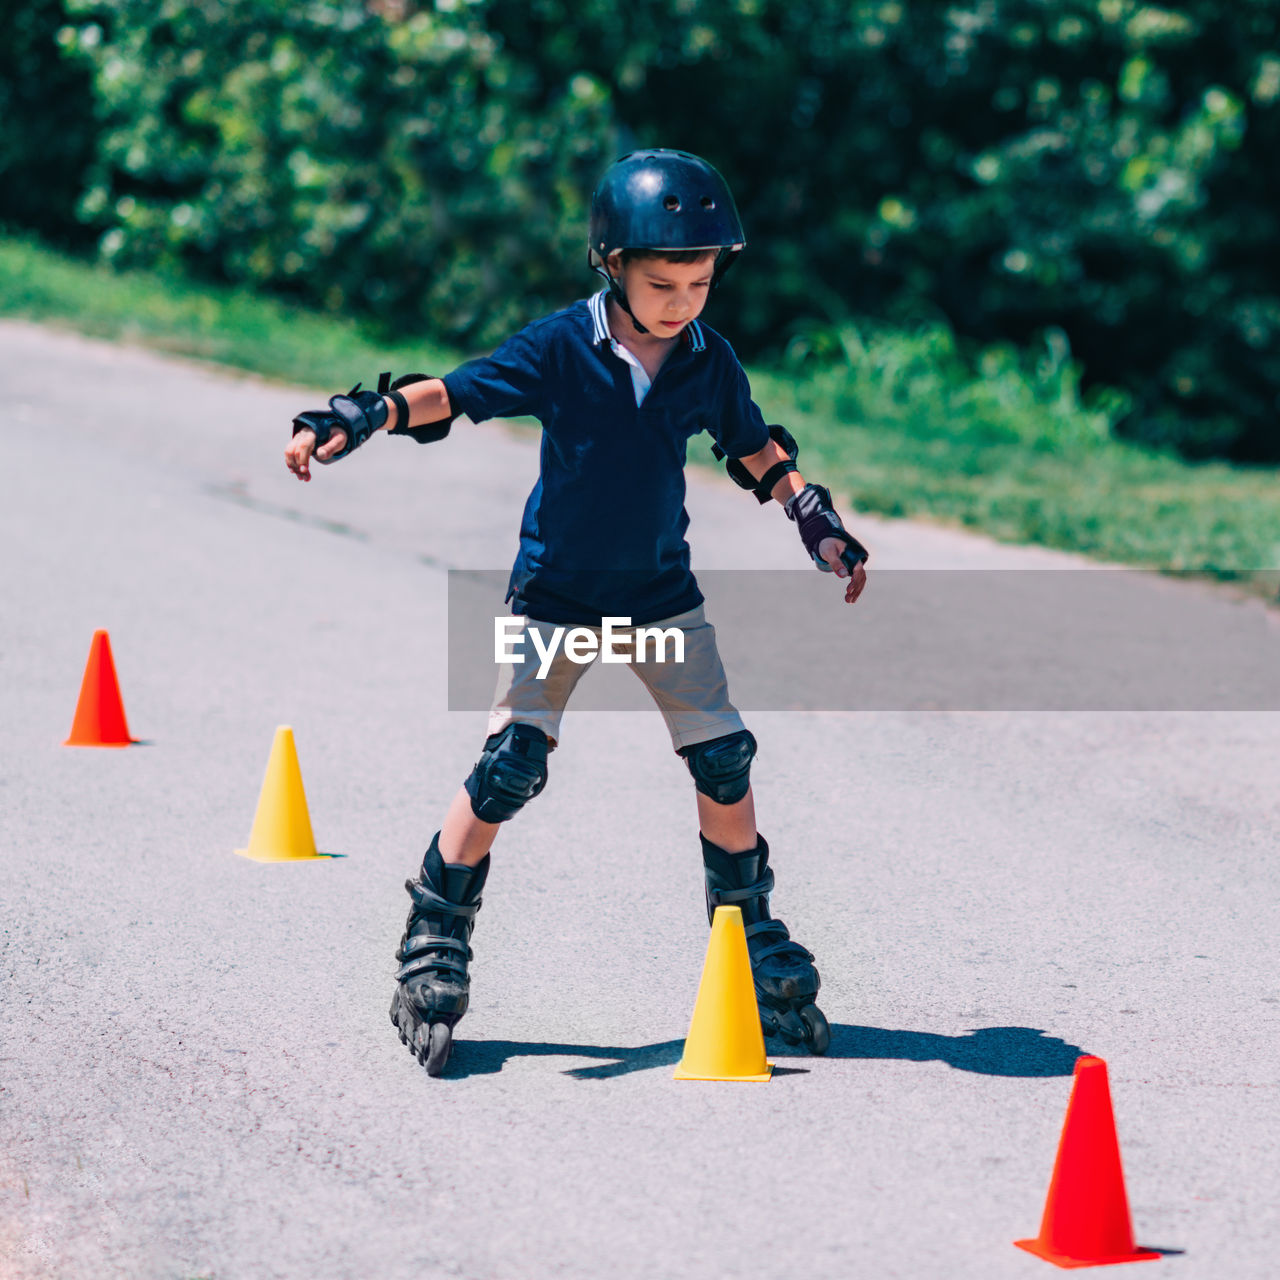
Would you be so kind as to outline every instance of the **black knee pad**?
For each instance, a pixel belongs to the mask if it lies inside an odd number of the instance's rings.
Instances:
[[[721,737],[678,749],[678,754],[684,757],[699,792],[724,805],[737,803],[745,796],[749,786],[750,765],[758,746],[753,735],[745,729]]]
[[[527,724],[512,721],[500,733],[487,737],[481,757],[464,783],[475,816],[484,822],[499,823],[513,817],[528,801],[541,792],[547,780],[548,737],[543,730]]]

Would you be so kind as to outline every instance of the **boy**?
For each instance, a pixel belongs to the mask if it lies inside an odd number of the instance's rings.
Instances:
[[[588,263],[607,283],[602,293],[529,325],[487,358],[470,361],[439,380],[418,375],[330,399],[330,410],[300,414],[285,460],[306,481],[311,455],[326,463],[344,456],[384,426],[423,442],[444,438],[454,417],[536,416],[543,425],[540,475],[525,508],[508,595],[521,632],[541,631],[543,653],[557,624],[600,628],[605,617],[684,633],[684,662],[634,662],[695,781],[709,918],[718,904],[742,908],[764,1032],[822,1054],[829,1045],[829,1025],[814,1003],[820,981],[811,956],[769,912],[769,847],[757,831],[748,771],[757,746],[728,697],[725,676],[689,563],[683,470],[688,438],[706,428],[739,484],[784,505],[817,567],[850,579],[844,599],[853,604],[864,587],[866,550],[842,528],[823,487],[804,483],[795,465],[796,445],[783,428],[766,426],[729,344],[697,320],[712,289],[745,245],[728,185],[708,163],[681,151],[653,150],[630,153],[608,169],[592,199]],[[391,1022],[431,1075],[441,1075],[451,1050],[452,1030],[469,1003],[468,945],[499,826],[543,790],[567,699],[586,668],[558,651],[547,668],[525,647],[525,661],[503,664],[481,758],[455,797],[408,890],[413,902],[400,947]]]

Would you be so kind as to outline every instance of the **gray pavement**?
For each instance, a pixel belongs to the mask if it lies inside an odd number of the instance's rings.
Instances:
[[[460,423],[443,446],[382,440],[302,487],[282,466],[289,417],[315,395],[20,323],[0,322],[0,708],[0,878],[4,1035],[0,1053],[0,1272],[14,1278],[511,1278],[1033,1277],[1048,1267],[1010,1244],[1037,1231],[1077,1053],[1107,1058],[1138,1242],[1172,1252],[1142,1271],[1148,1277],[1270,1277],[1280,1236],[1280,979],[1277,975],[1280,715],[1273,712],[755,711],[757,812],[779,870],[774,907],[818,958],[834,1042],[825,1060],[772,1049],[781,1070],[767,1086],[673,1082],[706,942],[693,789],[656,713],[569,710],[546,792],[500,834],[475,940],[473,1010],[462,1024],[452,1079],[430,1080],[397,1040],[386,1016],[406,898],[401,886],[479,749],[484,714],[446,709],[446,570],[504,568],[537,464],[536,435],[514,427]],[[689,471],[694,569],[795,567],[795,531],[720,477]],[[275,726],[293,725],[319,847],[346,857],[285,867],[240,860]],[[878,568],[1079,567],[1079,561],[920,525],[857,519]],[[109,628],[136,748],[96,752],[62,748],[93,629]],[[1206,587],[1134,578],[1164,608],[1171,595],[1232,629],[1243,605]],[[875,574],[857,611],[875,609]],[[376,371],[339,369],[334,385]]]

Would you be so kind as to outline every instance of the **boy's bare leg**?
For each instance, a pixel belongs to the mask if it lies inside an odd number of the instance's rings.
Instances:
[[[700,792],[696,792],[700,829],[706,838],[730,854],[754,850],[757,846],[757,833],[752,790],[748,789],[746,795],[734,804],[722,805]]]
[[[471,808],[470,798],[464,788],[460,788],[452,802],[441,831],[439,845],[444,862],[475,866],[490,851],[500,826],[477,819]],[[700,830],[707,838],[730,853],[750,851],[756,847],[757,837],[753,793],[749,788],[743,799],[731,805],[722,805],[696,791]]]
[[[444,862],[476,866],[489,851],[497,835],[500,824],[484,822],[476,817],[472,811],[470,797],[464,788],[460,788],[453,800],[445,819],[439,839],[439,849]]]

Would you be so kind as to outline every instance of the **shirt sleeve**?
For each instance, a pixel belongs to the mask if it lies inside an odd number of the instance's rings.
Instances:
[[[443,380],[453,409],[477,423],[496,417],[541,416],[543,384],[541,350],[532,326],[528,326],[501,344],[491,355],[466,362],[444,376]]]
[[[763,449],[770,439],[768,427],[759,408],[752,398],[747,375],[732,351],[726,349],[727,363],[722,379],[718,410],[709,430],[716,443],[728,458],[735,459],[752,455]]]

